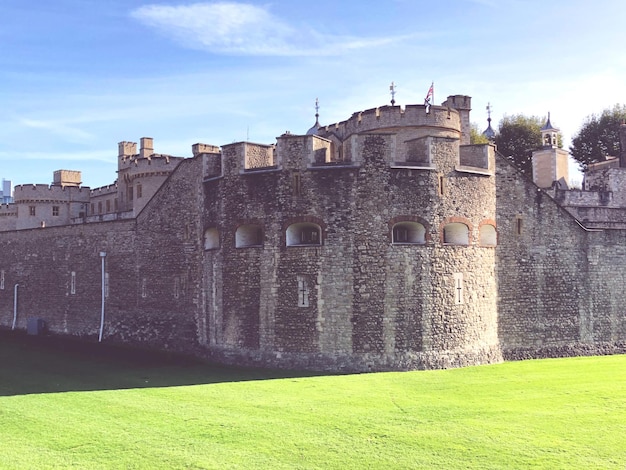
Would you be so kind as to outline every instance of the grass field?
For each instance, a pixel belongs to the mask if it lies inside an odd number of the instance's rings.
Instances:
[[[83,345],[11,335],[5,332],[0,334],[0,468],[30,469],[61,468],[136,468],[295,469],[299,468],[370,469],[420,468],[435,469],[513,469],[517,468],[576,469],[626,469],[626,355],[518,362],[453,370],[335,376],[316,376],[224,368],[163,356],[153,356],[95,345]]]

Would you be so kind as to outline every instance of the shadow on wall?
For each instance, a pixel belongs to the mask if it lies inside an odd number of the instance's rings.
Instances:
[[[0,396],[6,396],[74,391],[85,391],[164,387],[285,378],[315,376],[310,372],[279,371],[221,366],[178,355],[151,352],[98,343],[81,341],[65,337],[43,336],[29,336],[22,332],[0,330]]]

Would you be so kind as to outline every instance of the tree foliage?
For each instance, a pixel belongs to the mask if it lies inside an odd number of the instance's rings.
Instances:
[[[546,121],[536,116],[526,116],[522,114],[505,116],[500,121],[495,140],[499,152],[508,159],[525,174],[532,177],[532,151],[542,147],[541,128]]]
[[[470,133],[470,144],[485,144],[489,143],[489,140],[483,135],[478,126],[478,124],[474,123],[471,124]]]
[[[578,163],[581,169],[585,170],[589,164],[605,160],[609,156],[619,156],[620,150],[619,128],[621,123],[626,119],[626,106],[617,104],[611,109],[605,109],[599,116],[594,114],[587,117],[584,122],[579,131],[572,140],[572,144],[569,149],[572,156]]]

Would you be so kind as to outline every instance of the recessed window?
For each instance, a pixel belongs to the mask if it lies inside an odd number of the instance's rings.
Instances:
[[[204,249],[206,250],[219,249],[220,245],[219,240],[219,232],[217,228],[213,227],[214,228],[209,228],[205,230],[204,237]]]
[[[29,206],[29,215],[31,216],[35,216],[36,214],[36,207],[34,206]]]
[[[137,184],[136,188],[136,192],[137,198],[141,198],[142,196],[142,186],[141,184]]]
[[[321,245],[321,228],[318,224],[303,222],[293,224],[288,227],[286,233],[286,242],[287,246],[317,245]]]
[[[443,241],[445,244],[458,245],[469,245],[469,230],[468,226],[462,223],[458,223],[450,223],[444,226],[443,233]]]
[[[59,206],[53,206],[52,209],[52,216],[56,217],[59,216],[60,210]]]
[[[99,202],[98,203],[98,213],[101,214],[102,214],[102,212],[103,206],[101,201]]]
[[[110,200],[106,200],[106,212],[109,213],[111,212],[111,202]]]
[[[392,231],[392,240],[394,244],[423,244],[426,242],[425,237],[426,232],[425,228],[422,224],[415,222],[401,222],[394,225]]]
[[[493,225],[489,224],[485,224],[480,226],[479,233],[480,245],[485,246],[497,246],[497,234],[496,229]]]
[[[76,295],[76,272],[71,272],[70,287],[70,294],[74,295],[75,293]]]
[[[252,224],[246,224],[238,227],[235,234],[235,244],[236,248],[259,246],[263,246],[263,230],[260,225]]]

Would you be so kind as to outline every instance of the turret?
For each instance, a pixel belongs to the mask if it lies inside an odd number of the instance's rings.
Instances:
[[[558,148],[558,135],[559,129],[553,126],[550,121],[550,113],[548,113],[547,121],[541,129],[542,139],[542,147],[533,151],[532,156],[533,176],[533,180],[536,185],[542,188],[550,188],[557,181],[564,182],[567,187],[569,185],[568,164],[568,154],[565,150]]]
[[[441,105],[456,109],[459,113],[461,125],[461,145],[470,145],[470,132],[471,126],[470,122],[471,100],[471,96],[461,95],[453,95],[448,97],[446,101]]]

